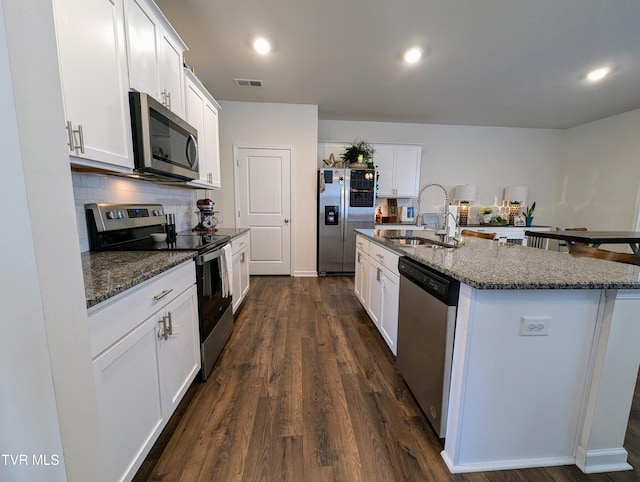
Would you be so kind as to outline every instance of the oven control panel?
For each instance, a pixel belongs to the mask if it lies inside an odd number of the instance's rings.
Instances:
[[[91,203],[85,205],[88,222],[93,222],[97,232],[102,232],[115,230],[157,225],[165,223],[165,214],[164,207],[160,204],[121,204]]]

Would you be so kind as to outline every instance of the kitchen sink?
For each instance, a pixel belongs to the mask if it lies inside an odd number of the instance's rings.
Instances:
[[[456,245],[445,243],[441,241],[419,237],[403,236],[396,237],[392,237],[386,238],[393,241],[400,245],[411,246],[425,246],[433,248],[455,248],[459,247]]]
[[[428,244],[428,242],[426,239],[418,238],[401,238],[396,240],[398,244],[413,245],[419,245]]]

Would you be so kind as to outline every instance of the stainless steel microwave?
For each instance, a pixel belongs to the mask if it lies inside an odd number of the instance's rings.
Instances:
[[[174,178],[184,180],[199,179],[198,166],[197,130],[181,118],[146,93],[130,92],[129,95],[132,129],[134,158],[136,171],[147,176],[162,178]]]

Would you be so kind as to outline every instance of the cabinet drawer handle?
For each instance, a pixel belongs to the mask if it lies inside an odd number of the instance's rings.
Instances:
[[[384,255],[378,254],[375,255],[379,258],[379,259],[384,260]]]
[[[154,295],[153,299],[156,301],[160,300],[173,291],[173,289],[164,289],[160,294],[156,295]]]

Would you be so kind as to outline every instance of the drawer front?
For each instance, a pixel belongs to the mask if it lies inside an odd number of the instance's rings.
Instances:
[[[389,270],[393,273],[399,276],[398,265],[399,256],[395,253],[379,245],[374,243],[370,243],[369,250],[369,256],[378,263]]]
[[[195,275],[195,263],[190,260],[159,275],[148,281],[126,291],[120,295],[97,305],[90,310],[88,318],[92,357],[95,357],[134,329],[145,320],[168,304],[196,282]]]
[[[361,236],[357,235],[356,238],[356,248],[361,250],[362,251],[366,254],[370,253],[369,252],[369,244],[370,244],[369,240]]]
[[[249,246],[249,232],[235,238],[231,241],[232,253],[235,255],[243,249]]]

